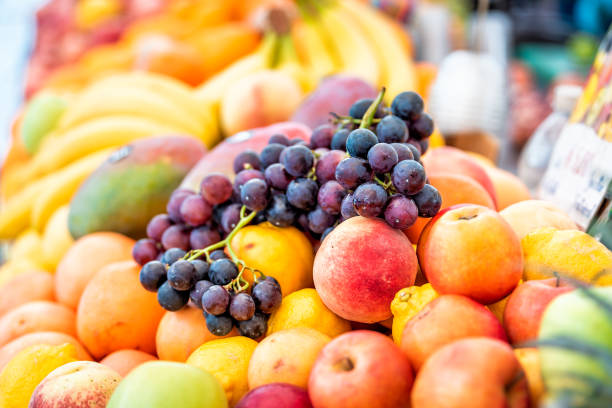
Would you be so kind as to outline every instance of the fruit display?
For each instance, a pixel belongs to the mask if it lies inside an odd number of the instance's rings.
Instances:
[[[437,69],[429,63],[413,64],[408,36],[387,14],[402,22],[419,4],[411,1],[311,0],[153,1],[145,17],[126,19],[133,1],[56,0],[45,10],[67,22],[55,35],[64,44],[87,27],[87,38],[118,18],[122,23],[96,47],[83,40],[70,57],[60,54],[27,83],[33,93],[10,132],[12,143],[0,172],[0,238],[7,248],[0,270],[0,407],[185,408],[373,408],[607,407],[612,405],[611,251],[584,231],[554,203],[533,199],[522,181],[484,156],[446,146],[428,111],[427,88]],[[40,48],[30,67],[40,64]],[[53,34],[48,26],[41,37]]]

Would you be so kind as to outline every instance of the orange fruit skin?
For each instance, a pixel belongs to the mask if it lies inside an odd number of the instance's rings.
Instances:
[[[100,270],[91,280],[85,289],[77,310],[77,329],[78,337],[93,356],[98,359],[114,351],[127,348],[141,350],[151,354],[155,354],[155,334],[164,311],[157,301],[156,293],[146,291],[139,282],[139,274],[140,266],[133,261],[125,261],[111,264]]]
[[[14,277],[0,286],[0,317],[9,311],[23,304],[32,301],[41,300],[54,301],[54,285],[53,276],[47,272],[39,271],[33,271],[20,274]],[[32,282],[37,282],[33,286]]]
[[[158,359],[155,356],[139,350],[127,349],[123,349],[111,353],[101,360],[99,362],[115,370],[119,374],[124,377],[132,370],[138,366],[148,361],[154,361]]]
[[[135,241],[130,238],[114,232],[97,232],[85,236],[76,241],[70,248],[59,263],[55,275],[55,289],[57,301],[70,307],[76,309],[83,291],[91,279],[101,268],[110,263],[132,259],[131,251]]]

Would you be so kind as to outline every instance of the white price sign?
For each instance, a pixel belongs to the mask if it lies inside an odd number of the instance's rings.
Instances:
[[[542,180],[539,193],[540,197],[553,203],[568,213],[580,228],[586,229],[600,206],[609,184],[612,179],[612,144],[597,137],[593,129],[583,124],[568,124],[564,128],[553,152],[549,166]]]

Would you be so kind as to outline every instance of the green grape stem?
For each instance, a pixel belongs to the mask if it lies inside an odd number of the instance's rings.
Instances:
[[[382,103],[384,95],[386,91],[386,87],[382,87],[377,97],[369,107],[363,117],[360,124],[359,128],[368,128],[372,125],[376,111],[377,111],[380,104]]]
[[[257,214],[256,210],[246,215],[246,207],[243,205],[240,212],[240,220],[226,238],[203,249],[189,251],[182,259],[190,261],[197,259],[204,255],[208,263],[211,263],[210,254],[212,251],[226,247],[231,260],[240,268],[238,276],[229,283],[223,287],[229,290],[231,289],[238,293],[248,289],[251,284],[242,277],[245,270],[251,270],[255,276],[257,274],[261,277],[266,277],[261,271],[248,267],[244,261],[238,258],[231,246],[231,241],[239,231],[253,220]]]

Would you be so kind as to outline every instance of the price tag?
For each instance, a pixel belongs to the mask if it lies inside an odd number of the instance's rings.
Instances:
[[[593,129],[583,124],[573,123],[565,126],[553,152],[549,166],[541,182],[539,193],[540,197],[553,203],[568,213],[579,227],[586,230],[600,206],[612,177],[612,144],[597,137]]]

